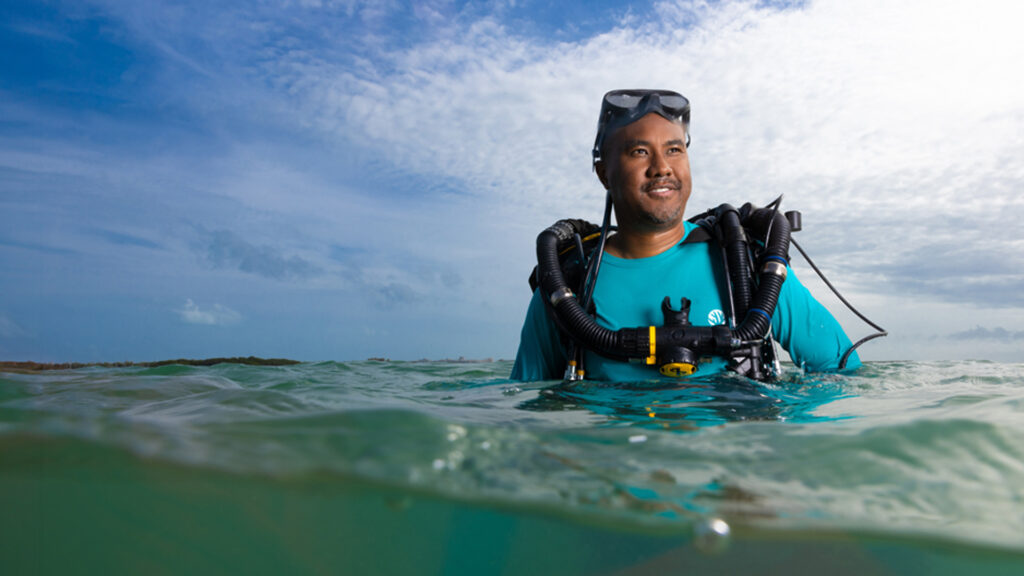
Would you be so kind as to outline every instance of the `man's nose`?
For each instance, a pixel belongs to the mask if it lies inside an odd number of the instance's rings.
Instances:
[[[671,167],[666,158],[663,154],[656,152],[651,155],[651,161],[648,168],[648,177],[652,178],[669,176],[672,172]]]

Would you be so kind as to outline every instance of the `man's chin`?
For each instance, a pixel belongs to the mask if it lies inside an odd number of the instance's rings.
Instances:
[[[682,219],[683,210],[681,207],[679,210],[670,212],[644,213],[644,219],[647,224],[653,228],[658,229],[666,229],[671,228],[679,224]]]

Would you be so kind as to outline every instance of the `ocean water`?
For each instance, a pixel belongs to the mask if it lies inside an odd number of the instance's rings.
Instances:
[[[0,574],[820,574],[1024,574],[1024,365],[968,361],[869,363],[854,376],[810,376],[790,370],[778,384],[761,384],[730,376],[676,383],[515,383],[507,380],[510,362],[362,362],[263,367],[224,364],[211,367],[93,368],[35,373],[0,373]]]

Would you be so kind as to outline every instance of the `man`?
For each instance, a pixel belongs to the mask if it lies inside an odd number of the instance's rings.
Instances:
[[[689,103],[681,94],[665,91],[610,91],[604,98],[594,151],[594,168],[614,208],[618,231],[607,239],[592,298],[597,324],[610,330],[638,326],[653,326],[662,324],[662,300],[668,293],[674,302],[682,296],[690,300],[690,321],[695,327],[725,324],[721,253],[716,243],[686,241],[697,225],[682,220],[691,189],[688,143]],[[835,371],[852,344],[831,314],[815,300],[787,267],[779,273],[784,278],[771,322],[771,332],[797,365],[812,371]],[[559,379],[570,360],[565,349],[569,336],[560,333],[537,289],[529,308],[511,378],[529,381]],[[659,378],[658,370],[641,363],[612,360],[587,349],[584,354],[587,379],[629,381]],[[729,361],[723,356],[702,359],[697,372],[702,375],[725,371]],[[844,368],[853,369],[861,364],[855,352],[851,353]]]

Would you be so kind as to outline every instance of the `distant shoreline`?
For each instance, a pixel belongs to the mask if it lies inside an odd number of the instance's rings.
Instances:
[[[12,369],[20,371],[29,371],[62,370],[92,367],[114,368],[127,367],[140,367],[149,368],[169,365],[210,366],[225,363],[264,366],[282,366],[300,364],[301,362],[296,360],[276,358],[267,359],[251,356],[247,357],[241,357],[197,359],[178,359],[147,362],[110,362],[74,363],[40,363],[29,361],[22,362],[0,361],[0,370],[7,369]]]
[[[221,364],[236,364],[262,366],[289,366],[303,363],[302,361],[280,358],[263,358],[250,356],[248,357],[222,357],[202,359],[178,359],[147,362],[96,362],[80,363],[76,362],[54,363],[42,363],[30,361],[0,361],[0,371],[17,372],[36,372],[52,370],[69,370],[92,367],[109,368],[115,368],[136,367],[149,368],[172,365],[201,366],[205,367]],[[471,363],[489,363],[495,361],[491,358],[471,359],[460,357],[456,359],[448,359],[436,360],[422,359],[415,362]],[[384,362],[392,362],[390,358],[378,357],[370,357],[365,361]]]

